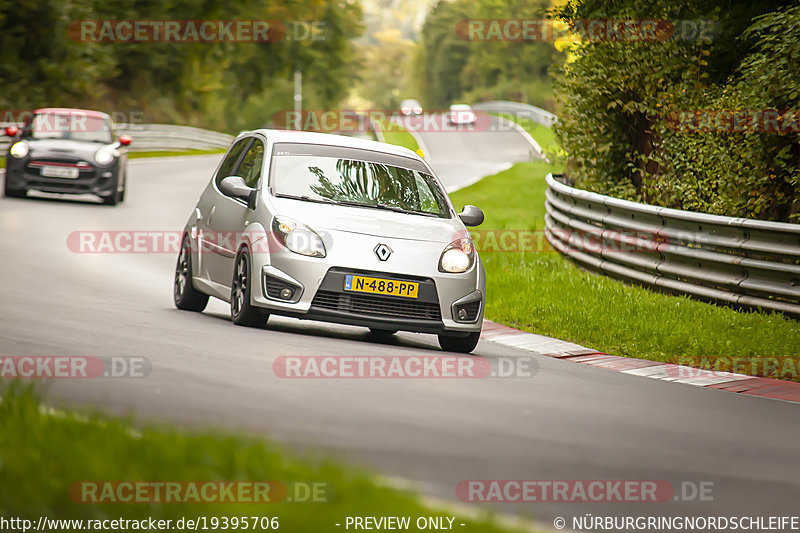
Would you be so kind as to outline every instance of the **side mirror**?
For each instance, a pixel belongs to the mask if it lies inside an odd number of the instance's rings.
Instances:
[[[243,178],[236,176],[228,176],[221,181],[219,187],[222,192],[227,195],[247,201],[248,208],[255,209],[256,206],[257,190],[247,186]]]
[[[19,133],[19,129],[15,127],[11,126],[12,127],[6,127],[5,130],[5,135],[10,137],[14,137]]]
[[[481,225],[484,221],[484,213],[478,207],[471,205],[466,205],[458,216],[465,225],[473,227]]]
[[[123,135],[119,136],[118,141],[121,146],[129,146],[132,142],[132,138],[126,135]]]

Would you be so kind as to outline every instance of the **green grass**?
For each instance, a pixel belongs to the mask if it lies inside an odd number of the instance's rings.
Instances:
[[[193,155],[221,154],[226,152],[226,149],[211,149],[209,150],[195,150],[173,151],[156,151],[134,152],[128,152],[128,159],[159,157],[182,156]]]
[[[487,318],[521,329],[570,341],[610,354],[686,364],[692,364],[687,358],[745,357],[797,357],[800,353],[800,324],[781,315],[741,311],[705,303],[682,296],[667,295],[583,271],[551,249],[540,233],[534,241],[544,246],[528,252],[481,252],[487,275]],[[450,195],[457,209],[466,204],[478,205],[486,214],[486,222],[478,229],[544,230],[545,175],[549,172],[560,172],[562,167],[544,162],[519,163],[507,170]]]
[[[497,115],[514,122],[523,127],[538,143],[549,160],[552,161],[563,160],[564,153],[560,146],[552,129],[526,118],[520,117],[507,113],[498,113]]]
[[[134,518],[177,519],[181,517],[279,517],[280,531],[315,532],[343,530],[345,516],[448,516],[447,509],[429,509],[414,493],[388,488],[372,474],[313,456],[299,456],[271,443],[251,437],[205,432],[188,433],[162,427],[132,428],[127,422],[99,415],[84,415],[44,408],[29,388],[13,382],[0,398],[0,498],[0,516],[36,519],[40,516],[75,519]],[[297,483],[325,483],[325,502],[239,503],[80,503],[80,481],[153,481],[277,481],[283,483],[291,496]],[[489,532],[511,531],[494,523],[492,516],[482,511],[472,520],[460,515],[457,520],[468,524],[468,531]],[[67,532],[75,528],[57,528]]]
[[[405,147],[417,153],[420,148],[413,136],[401,125],[395,122],[388,121],[384,121],[377,125],[382,131],[386,142],[388,143]]]

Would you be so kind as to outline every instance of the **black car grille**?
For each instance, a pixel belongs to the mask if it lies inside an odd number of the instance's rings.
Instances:
[[[432,320],[440,321],[442,317],[438,303],[421,302],[377,295],[371,296],[356,294],[336,293],[338,292],[319,290],[312,302],[312,308],[346,312],[365,316],[403,319]]]
[[[36,158],[35,160],[28,162],[25,168],[25,172],[32,178],[44,183],[56,183],[68,188],[70,187],[69,182],[76,184],[85,184],[86,180],[95,179],[96,173],[94,166],[77,166],[78,161],[74,160],[47,158]],[[41,176],[41,166],[51,164],[58,166],[66,165],[78,167],[79,173],[79,177],[74,179],[66,178],[57,178]]]

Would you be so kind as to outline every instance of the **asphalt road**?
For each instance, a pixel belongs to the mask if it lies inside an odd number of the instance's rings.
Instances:
[[[132,160],[127,202],[115,208],[77,201],[1,199],[0,207],[0,355],[45,355],[138,356],[148,358],[153,370],[144,378],[57,380],[42,385],[51,402],[62,406],[99,406],[113,413],[133,413],[143,421],[173,421],[181,425],[231,428],[268,436],[297,448],[318,450],[416,482],[428,494],[454,500],[457,482],[472,479],[618,479],[714,482],[713,501],[650,503],[544,503],[499,505],[499,509],[549,522],[556,516],[619,514],[775,515],[796,513],[800,487],[797,450],[800,439],[800,405],[648,379],[534,355],[539,370],[533,377],[464,379],[285,379],[274,376],[271,363],[283,355],[435,355],[441,353],[433,336],[401,334],[385,344],[374,340],[363,329],[272,317],[265,331],[236,327],[229,322],[227,305],[214,300],[202,315],[175,310],[171,302],[174,254],[93,254],[72,252],[66,242],[73,231],[179,231],[212,171],[218,156]],[[429,142],[429,149],[464,158],[480,154],[465,135]],[[528,353],[482,340],[474,356],[490,359],[530,357]]]
[[[486,176],[497,173],[508,168],[514,163],[530,160],[535,154],[531,145],[514,129],[509,121],[481,112],[475,125],[450,126],[442,115],[433,115],[434,119],[428,121],[409,119],[403,120],[406,129],[414,132],[426,157],[449,192],[469,185]]]

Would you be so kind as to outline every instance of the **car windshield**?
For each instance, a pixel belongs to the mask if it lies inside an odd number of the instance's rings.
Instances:
[[[113,138],[110,121],[104,117],[92,116],[78,112],[71,113],[41,113],[34,115],[32,122],[23,129],[23,137],[33,139],[65,139],[90,142],[107,143],[113,142]]]
[[[312,201],[369,207],[444,218],[450,218],[448,206],[443,193],[424,165],[415,159],[365,150],[330,146],[288,143],[278,143],[274,147],[270,177],[273,193],[277,196]]]

